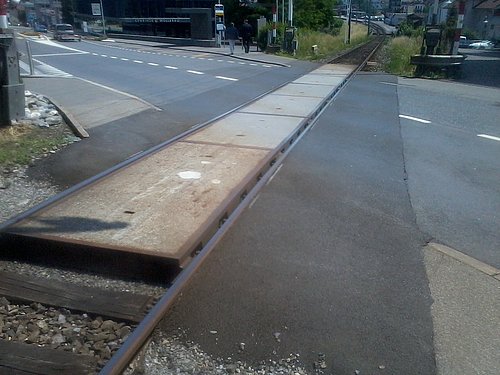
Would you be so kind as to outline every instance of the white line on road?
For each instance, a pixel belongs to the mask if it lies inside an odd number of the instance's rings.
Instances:
[[[114,56],[110,56],[111,59],[116,59],[119,57]]]
[[[99,55],[103,57],[109,57],[107,55],[103,54]]]
[[[41,54],[33,55],[33,57],[42,57],[59,56],[64,56],[77,55],[88,54],[88,52],[73,52],[69,53],[59,53],[45,54]]]
[[[134,60],[132,61],[139,64],[143,64],[143,61],[138,60]]]
[[[127,58],[120,58],[120,60],[125,61],[129,61],[129,59]]]
[[[148,65],[155,66],[159,66],[159,64],[155,63],[148,63]]]
[[[233,81],[238,81],[238,79],[234,78],[227,77],[221,76],[216,76],[215,78],[224,80]]]
[[[422,123],[427,124],[431,123],[431,121],[426,120],[410,116],[404,115],[399,115],[400,118],[402,118],[418,122]]]
[[[169,66],[163,66],[168,69],[177,70],[178,68],[179,67]]]
[[[485,134],[479,134],[476,136],[483,138],[489,139],[497,141],[500,141],[500,137],[497,137]]]
[[[111,91],[117,93],[121,94],[130,98],[132,98],[141,102],[153,108],[158,111],[162,111],[162,109],[134,95],[115,89],[95,82],[81,78],[77,77],[75,78],[94,85]]]
[[[187,70],[188,74],[189,73],[200,75],[201,75],[205,74],[202,72],[191,70]]]

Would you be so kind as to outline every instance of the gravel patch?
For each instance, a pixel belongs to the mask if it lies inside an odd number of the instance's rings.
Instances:
[[[36,181],[28,179],[26,172],[27,167],[16,167],[12,169],[4,169],[0,177],[0,223],[14,216],[19,214],[51,197],[59,192],[59,189],[51,184],[47,181]]]
[[[188,342],[183,342],[181,332],[177,335],[168,337],[158,329],[154,334],[144,356],[144,375],[167,375],[174,374],[178,375],[199,374],[217,374],[226,375],[233,374],[256,375],[306,375],[312,373],[306,371],[300,360],[300,354],[290,354],[288,358],[264,361],[257,365],[250,365],[244,362],[231,358],[213,358],[209,355],[201,350],[197,344]],[[316,374],[322,374],[321,364],[318,362],[318,368],[313,372]],[[240,350],[244,350],[244,342],[240,346]]]
[[[133,328],[125,323],[111,320],[105,320],[101,317],[91,317],[86,314],[74,314],[68,309],[47,307],[38,303],[33,303],[29,305],[15,304],[0,296],[0,339],[14,341],[76,353],[95,357],[99,369],[103,366],[126,339]]]

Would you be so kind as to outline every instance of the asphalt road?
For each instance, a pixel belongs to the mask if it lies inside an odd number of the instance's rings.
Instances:
[[[410,194],[419,227],[436,241],[446,244],[486,263],[500,268],[500,134],[498,118],[500,120],[500,90],[449,82],[400,79],[398,88],[400,113],[415,119],[401,118],[401,126]],[[483,136],[496,136],[496,140]]]
[[[163,328],[176,333],[179,326],[186,331],[186,340],[200,344],[202,349],[217,357],[231,357],[254,363],[269,359],[285,358],[291,353],[297,353],[310,372],[321,353],[326,356],[326,374],[377,373],[383,367],[383,374],[433,374],[435,370],[432,321],[430,313],[431,299],[421,249],[427,239],[418,229],[407,190],[403,146],[399,124],[397,87],[379,82],[397,83],[397,77],[372,74],[355,78],[286,159],[282,168],[221,242],[174,307]],[[246,344],[243,352],[238,352],[238,342]]]

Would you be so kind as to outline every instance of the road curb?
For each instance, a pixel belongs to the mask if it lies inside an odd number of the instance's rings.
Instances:
[[[445,245],[439,244],[434,242],[430,242],[427,246],[434,250],[450,257],[479,271],[500,281],[500,270],[474,258],[459,251]]]
[[[82,125],[76,120],[72,114],[59,104],[51,98],[45,95],[44,95],[56,108],[69,127],[70,127],[75,135],[81,138],[88,138],[89,136],[88,132],[84,129]]]

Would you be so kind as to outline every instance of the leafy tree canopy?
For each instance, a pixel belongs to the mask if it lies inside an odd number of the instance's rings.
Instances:
[[[336,0],[294,0],[294,24],[298,27],[304,27],[313,30],[323,30],[331,27],[334,22],[335,9],[337,2]]]

